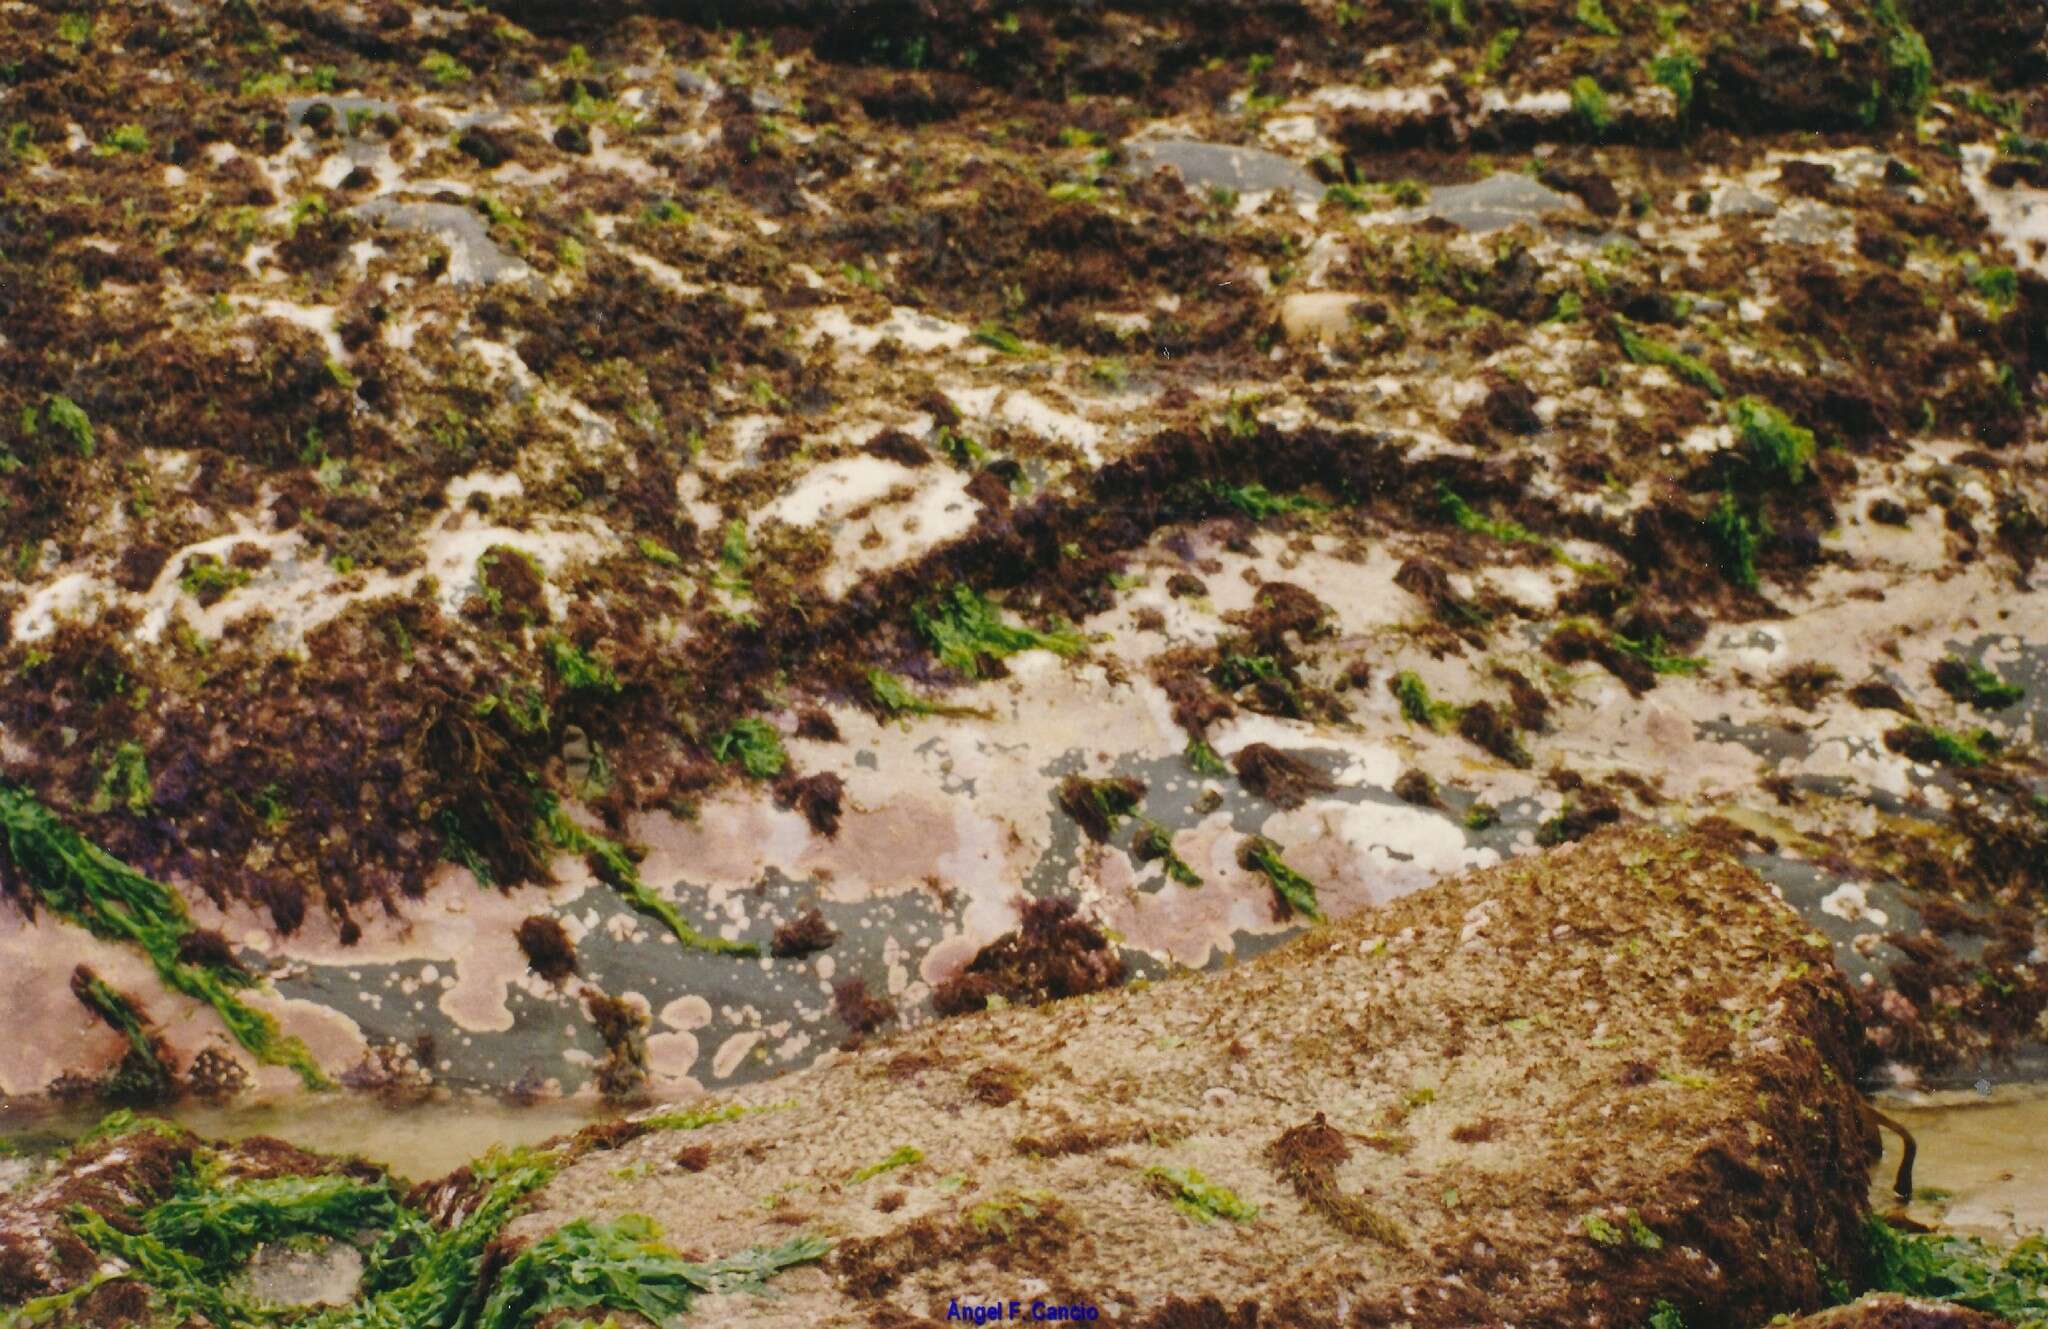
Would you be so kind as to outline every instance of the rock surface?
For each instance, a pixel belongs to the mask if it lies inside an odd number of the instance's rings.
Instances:
[[[1851,1031],[1842,980],[1802,925],[1753,874],[1695,842],[1636,830],[1611,833],[1540,858],[1470,874],[1227,971],[1028,1010],[995,1012],[908,1034],[730,1099],[757,1111],[689,1133],[648,1135],[564,1170],[510,1232],[534,1238],[573,1218],[649,1214],[680,1249],[729,1250],[809,1231],[837,1243],[825,1265],[782,1275],[775,1300],[726,1299],[719,1324],[943,1324],[952,1300],[1089,1303],[1115,1324],[1639,1324],[1657,1299],[1679,1305],[1691,1326],[1756,1325],[1777,1312],[1822,1304],[1822,1278],[1853,1271],[1873,1131],[1849,1082]]]

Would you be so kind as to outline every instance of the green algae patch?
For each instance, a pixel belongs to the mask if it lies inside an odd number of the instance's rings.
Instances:
[[[746,717],[736,721],[713,744],[713,755],[719,762],[739,765],[749,776],[756,779],[773,779],[788,767],[788,755],[774,726],[757,717]]]
[[[867,671],[865,677],[871,698],[877,707],[890,716],[930,716],[992,718],[992,712],[985,709],[933,702],[912,692],[904,680],[889,671],[875,668]]]
[[[716,954],[752,957],[760,955],[759,947],[749,943],[735,943],[702,932],[683,919],[673,905],[643,882],[632,856],[623,844],[586,829],[571,818],[553,794],[541,792],[536,799],[540,814],[539,839],[555,848],[583,856],[594,875],[621,896],[635,910],[664,924],[684,947]]]
[[[1315,884],[1284,862],[1277,845],[1263,837],[1254,836],[1248,840],[1239,855],[1241,865],[1266,877],[1277,897],[1291,910],[1317,922],[1322,921]]]
[[[1634,364],[1664,367],[1681,380],[1707,391],[1716,398],[1726,397],[1726,388],[1716,373],[1701,361],[1667,344],[1636,332],[1621,318],[1616,317],[1610,322],[1625,356]]]
[[[1813,433],[1793,423],[1781,410],[1757,398],[1746,396],[1729,404],[1727,412],[1729,422],[1736,430],[1752,473],[1766,486],[1792,487],[1801,484],[1808,474],[1817,449]]]
[[[896,1149],[883,1159],[860,1168],[850,1175],[848,1184],[857,1184],[891,1171],[920,1162],[924,1157],[923,1151],[915,1146],[905,1145]]]
[[[787,1104],[752,1106],[740,1104],[727,1104],[708,1108],[675,1110],[637,1119],[636,1124],[652,1131],[689,1131],[759,1113],[777,1110]]]
[[[983,658],[1001,660],[1028,650],[1043,649],[1064,657],[1078,656],[1087,648],[1085,639],[1069,629],[1043,631],[1006,622],[998,606],[967,586],[955,585],[935,598],[912,608],[913,623],[943,664],[968,678],[979,678]]]
[[[784,1269],[819,1260],[832,1249],[829,1240],[803,1235],[774,1246],[755,1246],[736,1256],[709,1263],[687,1262],[660,1241],[660,1228],[646,1216],[629,1214],[609,1222],[573,1221],[526,1247],[505,1266],[474,1324],[476,1329],[525,1329],[558,1312],[630,1310],[663,1327],[681,1324],[696,1295],[762,1291],[773,1276]]]
[[[162,981],[171,989],[212,1006],[235,1039],[263,1063],[291,1068],[308,1088],[332,1087],[300,1039],[282,1034],[274,1018],[245,1004],[234,991],[254,987],[258,980],[240,970],[224,966],[186,962],[181,957],[182,943],[195,930],[182,900],[171,887],[142,875],[64,825],[26,790],[0,784],[0,834],[8,860],[48,908],[103,940],[135,945],[148,956]]]
[[[2000,1316],[2023,1329],[2041,1329],[2048,1324],[2048,1239],[2036,1234],[2003,1251],[1977,1238],[1934,1232],[1904,1232],[1872,1215],[1865,1227],[1876,1289],[1945,1301]]]
[[[214,1187],[190,1178],[177,1195],[145,1214],[141,1226],[150,1238],[195,1258],[208,1278],[224,1278],[242,1265],[264,1243],[312,1235],[346,1239],[363,1230],[387,1228],[397,1220],[398,1206],[389,1184],[369,1184],[343,1174],[305,1177],[289,1176],[232,1182]]]
[[[621,686],[616,673],[609,663],[593,653],[582,650],[562,636],[550,636],[545,645],[550,664],[563,685],[573,691],[587,691],[616,694]]]
[[[1984,666],[1949,657],[1936,664],[1933,673],[1934,682],[1953,699],[1979,709],[1995,711],[2012,707],[2025,697],[2025,688],[2006,683],[1994,672]]]
[[[1220,1218],[1239,1223],[1253,1221],[1258,1217],[1259,1208],[1244,1201],[1229,1189],[1210,1181],[1196,1169],[1157,1166],[1147,1169],[1145,1176],[1154,1190],[1168,1199],[1177,1209],[1201,1222],[1208,1223]]]
[[[1398,703],[1404,718],[1413,723],[1425,725],[1440,732],[1447,729],[1459,719],[1459,708],[1454,704],[1435,700],[1418,673],[1403,670],[1390,682],[1390,688]]]

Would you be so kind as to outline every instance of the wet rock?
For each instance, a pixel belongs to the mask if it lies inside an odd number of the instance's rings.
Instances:
[[[1337,341],[1351,329],[1351,311],[1363,298],[1357,294],[1333,291],[1291,293],[1281,301],[1280,315],[1283,329],[1291,341],[1302,342]]]
[[[1778,203],[1767,195],[1743,185],[1729,185],[1717,192],[1712,203],[1712,215],[1716,217],[1773,217],[1778,211]]]
[[[1191,189],[1225,188],[1241,194],[1285,189],[1306,202],[1321,198],[1324,189],[1307,170],[1290,159],[1262,149],[1189,140],[1164,140],[1127,143],[1128,154],[1140,171],[1147,173],[1162,166],[1175,169]]]
[[[1420,212],[1477,234],[1488,234],[1522,223],[1538,224],[1551,215],[1577,209],[1577,200],[1525,175],[1501,171],[1475,183],[1435,188]]]
[[[491,236],[485,222],[474,210],[460,205],[432,202],[409,202],[391,198],[377,198],[352,208],[353,215],[400,229],[432,235],[444,242],[449,250],[447,277],[457,287],[484,285],[526,277],[531,271],[525,263],[505,252]]]
[[[1833,1308],[1785,1323],[1784,1329],[2001,1329],[2010,1322],[1996,1316],[1949,1303],[1884,1293],[1868,1296],[1847,1305]]]
[[[1459,1288],[1443,1323],[1642,1324],[1656,1301],[1713,1306],[1733,1325],[1826,1304],[1828,1280],[1855,1277],[1876,1138],[1856,1091],[1842,979],[1802,924],[1752,873],[1700,844],[1639,830],[1469,876],[1329,927],[1230,970],[1054,1006],[981,1013],[913,1031],[815,1070],[739,1090],[733,1101],[777,1107],[692,1132],[709,1165],[621,1192],[619,1168],[667,1162],[678,1146],[659,1132],[562,1171],[517,1230],[537,1235],[570,1220],[645,1211],[680,1249],[733,1250],[788,1238],[787,1214],[714,1197],[781,1194],[803,1179],[847,1176],[911,1147],[921,1160],[890,1177],[907,1198],[883,1207],[860,1185],[810,1187],[799,1206],[803,1225],[844,1234],[818,1274],[781,1281],[773,1313],[779,1323],[890,1322],[929,1315],[984,1269],[1014,1261],[1055,1288],[1116,1289],[1122,1321],[1155,1325],[1224,1322],[1222,1307],[1242,1308],[1243,1322],[1313,1323],[1340,1301],[1371,1323]],[[1690,1013],[1703,989],[1758,1021],[1738,1035]],[[1198,1177],[1214,1215],[1206,1221],[1173,1204]],[[894,1065],[955,1068],[943,1089],[930,1073],[895,1075]],[[1603,998],[1585,1001],[1588,966],[1602,974]],[[1486,1258],[1474,1262],[1472,1233],[1485,1233]]]
[[[340,1240],[322,1239],[311,1245],[268,1243],[258,1248],[239,1280],[244,1291],[259,1302],[282,1307],[340,1306],[355,1299],[365,1267],[363,1255],[356,1247]]]

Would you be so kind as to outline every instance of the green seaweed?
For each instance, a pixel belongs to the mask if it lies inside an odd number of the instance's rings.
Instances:
[[[1276,895],[1291,909],[1314,921],[1322,921],[1315,885],[1283,861],[1277,845],[1263,837],[1254,836],[1246,843],[1241,856],[1244,865],[1267,877]]]
[[[148,956],[160,977],[169,988],[212,1006],[235,1039],[264,1063],[292,1068],[308,1088],[332,1087],[302,1042],[281,1033],[274,1018],[245,1004],[231,989],[253,987],[257,980],[238,970],[184,962],[180,957],[182,941],[194,929],[181,898],[169,887],[137,872],[62,824],[28,791],[0,783],[0,834],[8,859],[48,908],[104,940],[136,945]]]
[[[1638,640],[1616,633],[1608,638],[1616,649],[1643,662],[1659,675],[1697,675],[1706,671],[1709,663],[1705,658],[1673,654],[1666,651],[1662,635],[1653,634],[1644,640]]]
[[[1865,1234],[1876,1289],[1941,1300],[2000,1316],[2022,1329],[2041,1329],[2048,1324],[2048,1240],[2037,1234],[2003,1250],[1976,1238],[1936,1232],[1902,1232],[1873,1215],[1866,1222]]]
[[[1745,396],[1727,405],[1727,418],[1736,430],[1752,472],[1763,484],[1786,487],[1796,486],[1806,478],[1816,452],[1815,438],[1812,432],[1797,425],[1776,407],[1753,396]]]
[[[1896,0],[1872,0],[1871,15],[1886,32],[1885,54],[1886,78],[1881,88],[1877,89],[1868,117],[1874,121],[1879,113],[1888,113],[1894,119],[1914,123],[1931,97],[1933,80],[1931,53],[1926,42],[1901,11]]]
[[[760,1291],[777,1272],[817,1260],[830,1251],[830,1241],[802,1235],[774,1247],[755,1246],[740,1255],[711,1263],[689,1263],[659,1241],[660,1228],[646,1216],[629,1214],[611,1222],[573,1221],[526,1247],[506,1265],[475,1322],[475,1329],[527,1329],[559,1311],[630,1310],[667,1329],[680,1324],[696,1295]]]
[[[87,810],[102,814],[119,805],[137,816],[146,813],[153,803],[154,789],[147,765],[146,753],[139,743],[129,741],[119,744],[101,773]]]
[[[650,1130],[669,1131],[697,1130],[710,1125],[738,1119],[744,1116],[773,1110],[780,1105],[752,1106],[741,1104],[727,1104],[705,1108],[672,1110],[638,1119],[638,1124]]]
[[[1066,628],[1047,632],[1004,622],[1000,608],[965,585],[955,585],[935,599],[912,607],[912,620],[942,663],[969,678],[979,677],[981,658],[1003,659],[1026,650],[1043,649],[1071,658],[1086,649],[1086,639]]]
[[[1726,395],[1725,386],[1712,369],[1697,359],[1673,347],[1635,332],[1617,315],[1611,322],[1625,356],[1634,364],[1663,366],[1682,380],[1700,388],[1719,399]]]
[[[912,693],[904,681],[892,673],[877,668],[868,670],[865,676],[872,698],[879,707],[893,717],[909,715],[989,718],[992,713],[984,709],[931,702]]]
[[[777,730],[767,722],[757,717],[743,717],[735,722],[715,740],[712,750],[715,758],[721,762],[738,764],[753,779],[770,779],[781,774],[788,766],[788,756]]]
[[[1989,744],[1993,737],[1988,730],[1980,729],[1964,734],[1936,725],[1909,724],[1893,732],[1899,735],[1898,749],[1918,759],[1924,759],[1940,764],[1965,768],[1982,767],[1994,759]]]
[[[1465,500],[1440,481],[1437,488],[1437,499],[1445,515],[1462,529],[1507,542],[1546,545],[1544,539],[1512,520],[1488,518],[1474,510]]]
[[[965,434],[949,426],[939,428],[934,445],[958,468],[971,470],[977,468],[988,459],[989,453],[982,444]]]
[[[539,814],[539,839],[553,847],[582,855],[595,876],[625,899],[633,909],[664,924],[683,946],[716,954],[752,957],[760,955],[759,947],[750,943],[737,943],[703,933],[685,921],[673,905],[646,885],[625,846],[589,830],[572,820],[552,793],[542,792],[535,796]]]
[[[241,1266],[260,1244],[313,1234],[347,1240],[361,1230],[387,1228],[397,1219],[398,1203],[388,1183],[367,1183],[345,1175],[289,1176],[231,1182],[211,1187],[186,1177],[173,1197],[145,1213],[140,1226],[151,1237],[197,1260],[205,1277],[221,1280]]]
[[[75,401],[61,394],[52,394],[46,399],[40,415],[32,406],[24,410],[22,418],[23,433],[33,436],[44,423],[68,438],[80,456],[91,458],[95,449],[95,433],[88,415]]]
[[[1155,1191],[1169,1199],[1177,1209],[1202,1223],[1209,1223],[1220,1217],[1237,1223],[1254,1221],[1260,1211],[1227,1188],[1210,1181],[1197,1169],[1155,1166],[1147,1169],[1144,1175]]]
[[[1676,102],[1681,121],[1689,120],[1696,92],[1696,79],[1701,67],[1697,55],[1683,48],[1661,53],[1652,59],[1649,69],[1651,79],[1671,92]]]
[[[1203,885],[1203,878],[1174,850],[1170,833],[1157,823],[1146,821],[1132,843],[1132,853],[1141,862],[1158,861],[1169,879],[1189,888],[1196,888]]]
[[[551,665],[565,686],[574,691],[617,693],[620,689],[620,682],[613,668],[599,656],[581,649],[560,635],[552,635],[546,640],[545,646]]]
[[[1935,669],[1934,677],[1938,686],[1956,700],[1980,709],[1995,711],[2013,706],[2025,697],[2026,688],[2003,681],[1998,674],[1981,665],[1947,656]]]
[[[245,569],[224,564],[217,556],[210,554],[197,554],[188,560],[178,578],[178,584],[185,592],[205,603],[211,603],[250,581],[250,573]]]
[[[1229,769],[1212,747],[1201,738],[1191,738],[1184,749],[1183,757],[1196,773],[1206,776],[1219,776],[1228,774]]]
[[[1205,481],[1201,486],[1204,493],[1218,502],[1235,508],[1253,521],[1262,521],[1275,516],[1324,510],[1325,505],[1303,496],[1274,494],[1262,484],[1231,485],[1216,481]]]
[[[1730,583],[1747,590],[1756,590],[1759,582],[1755,559],[1761,542],[1761,533],[1756,520],[1739,506],[1732,494],[1724,493],[1706,520],[1707,537],[1714,548],[1722,574]]]
[[[1594,139],[1603,138],[1613,122],[1612,112],[1605,92],[1591,76],[1580,76],[1573,81],[1569,89],[1570,106]]]
[[[1576,0],[1575,17],[1580,24],[1595,34],[1610,37],[1620,37],[1620,30],[1606,11],[1600,0]]]
[[[1412,723],[1423,724],[1441,733],[1457,721],[1461,710],[1454,704],[1435,700],[1418,674],[1404,670],[1397,674],[1391,686],[1404,717]]]
[[[127,1039],[129,1050],[102,1086],[103,1095],[115,1101],[160,1102],[172,1096],[175,1089],[175,1072],[165,1061],[158,1039],[153,1035],[142,1012],[135,1003],[81,966],[72,977],[72,991],[79,1001]]]
[[[923,1151],[915,1146],[905,1145],[897,1148],[883,1159],[857,1170],[848,1177],[849,1184],[857,1184],[894,1170],[920,1162],[924,1159]]]

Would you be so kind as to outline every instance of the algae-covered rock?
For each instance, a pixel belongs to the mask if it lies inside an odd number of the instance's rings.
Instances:
[[[735,1297],[719,1307],[720,1324],[942,1323],[954,1302],[1088,1305],[1120,1324],[1546,1323],[1638,1324],[1661,1299],[1699,1325],[1759,1324],[1776,1312],[1821,1306],[1827,1280],[1854,1276],[1874,1136],[1852,1087],[1847,993],[1824,952],[1756,876],[1697,843],[1642,831],[1604,834],[1541,858],[1476,873],[1303,938],[1231,971],[1024,1010],[997,1011],[918,1031],[734,1096],[725,1119],[690,1132],[685,1161],[676,1134],[660,1130],[563,1170],[510,1233],[535,1238],[574,1219],[650,1215],[679,1249],[731,1250],[813,1233],[835,1243],[822,1264],[782,1274],[774,1302]]]

